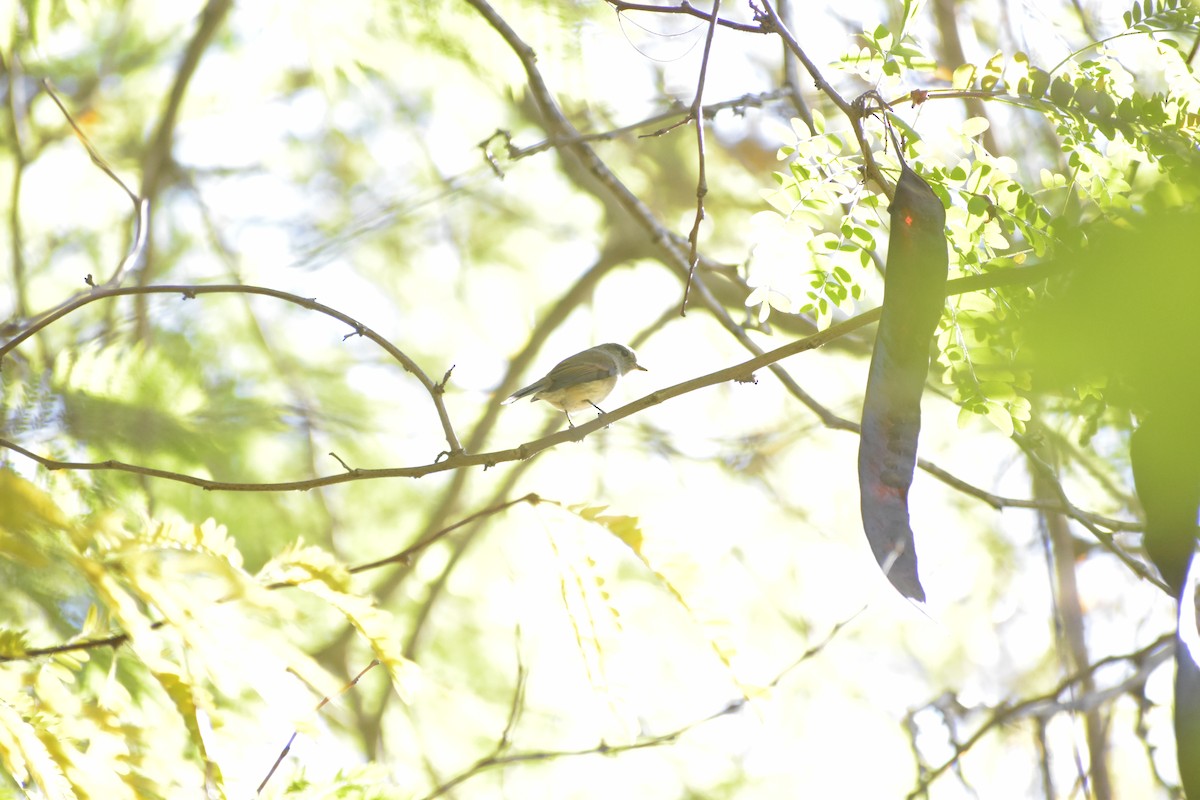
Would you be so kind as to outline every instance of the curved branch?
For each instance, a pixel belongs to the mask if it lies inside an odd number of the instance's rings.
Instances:
[[[216,284],[212,285],[170,285],[99,288],[44,314],[7,342],[0,346],[0,366],[5,355],[42,329],[73,312],[96,301],[125,296],[141,296],[155,294],[178,294],[190,300],[200,295],[228,293],[262,295],[276,298],[331,317],[344,323],[353,330],[346,336],[357,335],[369,339],[387,352],[407,371],[415,375],[429,393],[439,416],[449,447],[448,455],[453,456],[462,452],[462,448],[453,429],[442,398],[444,387],[434,381],[408,356],[384,337],[350,316],[314,300],[276,289],[242,284]]]

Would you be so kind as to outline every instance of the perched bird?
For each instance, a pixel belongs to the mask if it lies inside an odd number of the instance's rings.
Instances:
[[[504,401],[505,406],[532,394],[532,401],[543,400],[566,414],[569,426],[574,427],[569,412],[582,410],[590,406],[603,414],[597,403],[609,395],[615,386],[619,377],[632,370],[647,371],[637,363],[635,352],[627,347],[612,342],[596,346],[564,359],[556,365],[541,379],[517,391]]]

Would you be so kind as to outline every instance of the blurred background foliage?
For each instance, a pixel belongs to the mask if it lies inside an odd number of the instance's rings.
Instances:
[[[0,363],[0,797],[248,797],[307,797],[1171,797],[1177,782],[1170,716],[1171,599],[1146,577],[1127,457],[1133,402],[1105,370],[1032,374],[1029,314],[1072,286],[1038,265],[1100,266],[1146,292],[1111,295],[1064,328],[1137,368],[1195,348],[1194,279],[1184,227],[1161,254],[1093,243],[1097,232],[1195,203],[1197,10],[1187,2],[773,4],[842,101],[873,91],[892,111],[852,119],[764,23],[764,5],[724,3],[706,63],[707,14],[615,2],[189,2],[26,0],[3,4]],[[884,118],[947,207],[951,276],[996,278],[994,288],[950,296],[936,339],[912,509],[929,608],[918,611],[889,590],[861,536],[854,464],[871,329],[851,331],[747,379],[686,392],[526,459],[459,464],[456,458],[516,447],[562,428],[562,416],[538,405],[497,403],[564,357],[603,341],[630,343],[649,372],[626,376],[606,410],[842,323],[879,303],[887,238],[885,179],[899,174]],[[679,314],[699,176],[695,125],[683,123],[704,69],[706,193],[688,314]],[[435,383],[455,435],[447,435],[428,387],[353,326],[303,305],[311,297],[391,341]],[[95,166],[50,94],[51,86],[88,140],[150,210],[144,229],[119,186]],[[256,285],[295,295],[148,293],[141,286]],[[424,467],[420,478],[353,474],[353,470]],[[348,479],[297,490],[262,485],[340,475]],[[192,478],[239,485],[209,492]],[[523,66],[518,39],[537,54]]]

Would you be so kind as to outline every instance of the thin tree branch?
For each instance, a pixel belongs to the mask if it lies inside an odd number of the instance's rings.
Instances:
[[[132,191],[100,153],[77,123],[56,92],[48,79],[43,79],[42,85],[47,94],[59,109],[90,157],[92,163],[111,180],[118,185],[130,200],[133,207],[134,233],[129,249],[110,277],[102,283],[102,288],[115,288],[142,256],[145,250],[149,233],[149,202]],[[42,318],[62,310],[86,295],[81,294],[74,298],[70,298],[58,307],[42,314]],[[96,287],[95,279],[89,274],[85,280],[88,285]],[[1,360],[4,352],[0,352]]]
[[[480,759],[453,778],[437,787],[421,800],[433,800],[446,794],[468,780],[485,771],[514,764],[543,762],[563,758],[597,755],[610,756],[674,743],[685,733],[705,723],[741,710],[746,701],[740,699],[731,702],[720,710],[703,718],[664,734],[642,738],[629,744],[611,745],[603,741],[593,747],[569,750],[546,751],[532,751],[513,753],[495,752]]]
[[[176,124],[186,91],[203,55],[233,6],[233,0],[210,0],[199,14],[199,22],[182,57],[152,140],[143,160],[143,172],[142,195],[147,198],[154,198],[160,190],[167,167],[170,163]]]
[[[0,445],[39,463],[49,469],[112,470],[177,481],[209,490],[232,491],[301,491],[357,480],[399,477],[415,477],[478,465],[488,468],[507,461],[524,460],[566,441],[580,441],[602,427],[678,396],[724,382],[749,380],[756,369],[778,366],[775,362],[819,347],[877,320],[880,310],[876,308],[835,325],[822,332],[792,342],[741,363],[657,391],[591,421],[509,449],[475,454],[460,451],[421,466],[347,470],[341,473],[304,480],[269,483],[246,483],[214,480],[112,460],[97,462],[71,462],[43,457],[7,439],[0,439]],[[408,359],[398,349],[354,319],[321,304],[287,293],[260,287],[234,286],[187,286],[135,287],[97,292],[96,299],[135,293],[167,292],[183,294],[236,291],[277,297],[327,314],[342,321],[403,359]],[[1055,264],[960,278],[948,283],[948,295],[1005,285],[1029,285],[1061,272]],[[1027,502],[1001,498],[971,486],[924,461],[920,466],[956,489],[978,497],[994,507],[1030,507]],[[782,370],[785,385],[819,414],[827,428],[857,432],[857,423],[837,417],[811,398]],[[1129,530],[1128,525],[1070,508],[1070,513],[1102,537],[1095,524]],[[0,348],[0,357],[20,342],[15,339]],[[424,377],[436,402],[441,403],[441,396],[432,390],[433,383]],[[54,320],[39,321],[44,325]]]
[[[870,104],[873,99],[881,109],[891,108],[876,91],[872,90],[861,95],[853,102],[847,101],[824,77],[817,65],[809,58],[769,0],[762,0],[765,13],[764,25],[780,36],[787,48],[804,66],[818,90],[825,94],[842,112],[850,123],[863,158],[864,177],[876,183],[890,200],[895,188],[883,175],[875,161],[872,149],[867,141],[863,126],[865,119],[875,111]]]
[[[510,723],[491,754],[480,759],[453,778],[435,788],[422,800],[434,800],[484,771],[513,764],[547,761],[560,758],[593,755],[616,755],[626,752],[674,743],[686,733],[721,717],[740,712],[750,702],[745,696],[729,700],[720,710],[663,734],[643,737],[629,744],[611,745],[603,741],[591,748],[554,751],[538,751],[508,754],[510,728],[512,716],[510,711]],[[813,645],[774,677],[767,685],[775,688],[793,670],[822,653],[860,613],[862,609],[848,618],[837,623],[821,641]]]
[[[269,296],[324,314],[342,322],[352,329],[346,338],[356,335],[369,339],[388,353],[407,371],[413,374],[430,394],[450,448],[444,455],[454,456],[462,453],[462,448],[454,431],[437,384],[406,354],[384,337],[350,316],[314,300],[276,289],[242,284],[216,284],[212,285],[171,285],[98,288],[40,316],[23,330],[0,347],[0,366],[5,355],[42,329],[71,313],[95,301],[126,296],[142,296],[156,294],[178,294],[189,300],[201,295],[229,293]]]
[[[466,517],[451,525],[424,537],[416,543],[392,555],[373,561],[364,563],[350,568],[350,574],[356,574],[376,569],[386,565],[399,563],[407,566],[411,564],[413,558],[447,535],[465,526],[484,518],[492,516],[521,503],[527,503],[534,506],[544,502],[556,505],[562,505],[556,501],[545,500],[535,493],[530,493],[519,498],[490,506]]]
[[[1053,469],[1036,451],[1034,447],[1026,437],[1016,435],[1012,438],[1017,445],[1025,453],[1032,468],[1046,479],[1057,494],[1066,514],[1082,524],[1106,550],[1114,555],[1135,574],[1153,584],[1169,594],[1171,593],[1165,582],[1139,561],[1125,552],[1114,543],[1111,535],[1101,530],[1085,515],[1077,514],[1078,509],[1070,501],[1063,487]]]
[[[763,9],[766,15],[764,26],[769,31],[778,34],[798,60],[802,63],[819,90],[827,96],[848,118],[853,119],[857,116],[857,111],[824,77],[816,63],[809,58],[777,12],[770,0],[763,0]]]
[[[514,161],[570,144],[609,141],[653,125],[661,127],[668,122],[672,128],[684,124],[690,117],[693,109],[677,107],[616,128],[590,133],[581,133],[569,140],[547,139],[525,147],[513,145],[511,132],[500,128],[480,144],[487,154],[489,144],[498,139],[503,141],[507,157]],[[736,112],[750,108],[761,108],[772,102],[786,99],[790,96],[786,90],[777,89],[756,93],[748,93],[736,98],[703,105],[700,112],[702,118],[712,120],[721,110],[732,110]],[[494,158],[489,157],[488,162],[493,164]]]
[[[267,784],[289,752],[299,732],[294,730],[268,772],[257,788],[256,795],[260,795]],[[362,678],[372,669],[381,663],[378,659],[374,659],[343,687],[337,696],[341,696],[357,685]],[[333,697],[325,695],[315,708],[318,713],[323,707],[332,701]]]
[[[63,115],[88,153],[93,164],[98,168],[124,191],[136,208],[141,198],[128,187],[120,178],[108,162],[98,151],[84,132],[79,126],[58,96],[49,80],[43,78],[42,85],[44,89]]]
[[[917,784],[907,796],[908,800],[928,796],[928,789],[936,780],[960,762],[961,757],[994,730],[1022,719],[1031,718],[1045,721],[1059,713],[1094,708],[1140,688],[1157,668],[1171,659],[1174,653],[1174,632],[1162,636],[1149,645],[1131,653],[1102,658],[1061,681],[1054,689],[1044,694],[1028,698],[1011,705],[1003,704],[993,710],[988,719],[966,740],[952,742],[954,752],[936,768],[922,769]],[[1111,687],[1071,699],[1070,694],[1077,684],[1092,677],[1101,669],[1119,662],[1130,662],[1135,668],[1128,677]],[[1067,694],[1068,700],[1060,699]]]
[[[769,32],[760,25],[752,23],[743,23],[718,18],[719,2],[710,13],[697,8],[685,0],[674,6],[657,5],[642,3],[624,2],[624,0],[605,0],[618,14],[631,11],[692,16],[710,23],[710,27],[715,25],[747,33],[765,34]]]
[[[698,172],[696,195],[697,206],[693,225],[688,237],[689,247],[689,267],[680,312],[681,316],[685,316],[690,292],[698,262],[698,242],[701,223],[705,219],[704,199],[708,191],[706,169],[704,119],[701,113],[703,94],[720,5],[720,0],[713,0],[712,17],[710,21],[700,68],[696,91],[689,116],[695,121],[696,129]]]

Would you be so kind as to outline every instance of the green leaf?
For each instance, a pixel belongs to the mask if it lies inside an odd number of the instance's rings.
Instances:
[[[826,130],[826,120],[822,112],[817,108],[812,108],[811,113],[814,131],[818,134],[823,134]]]
[[[1031,78],[1030,93],[1030,97],[1039,98],[1044,96],[1051,83],[1051,75],[1046,71],[1036,67],[1032,67],[1030,71]]]
[[[52,800],[74,800],[77,796],[41,737],[55,738],[53,732],[39,729],[34,725],[41,720],[31,708],[28,719],[9,702],[1,702],[0,707],[0,762],[8,773],[20,784],[26,784],[31,778],[44,795]]]
[[[1065,107],[1071,99],[1075,91],[1074,85],[1067,78],[1059,76],[1050,86],[1050,96],[1051,102],[1060,107]]]
[[[1007,437],[1011,437],[1014,432],[1013,422],[1012,417],[1006,409],[1000,404],[988,403],[986,414],[986,418],[999,430]]]
[[[969,198],[967,206],[970,216],[984,217],[988,216],[992,205],[991,201],[986,197],[978,195],[974,195]]]
[[[965,91],[970,89],[974,82],[977,69],[973,64],[963,64],[954,71],[952,79],[952,88],[959,91]]]
[[[960,129],[963,135],[972,138],[981,134],[990,128],[990,121],[985,117],[971,117],[964,121]]]

